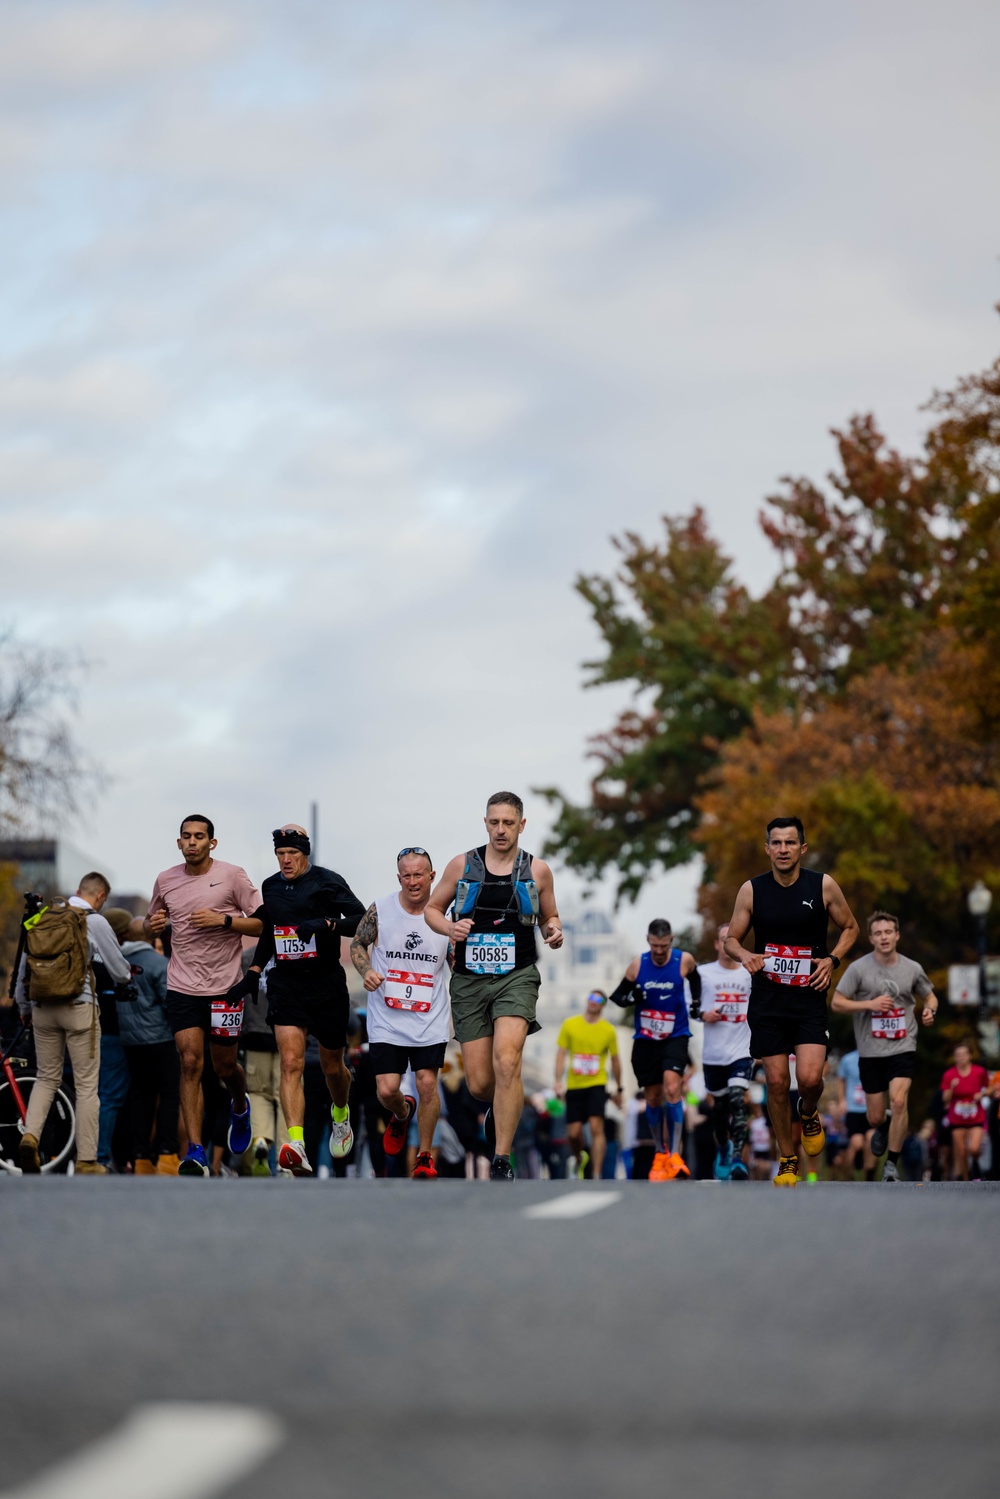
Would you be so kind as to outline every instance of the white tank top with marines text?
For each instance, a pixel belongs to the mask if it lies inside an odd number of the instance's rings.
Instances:
[[[385,978],[382,986],[367,995],[369,1041],[422,1046],[448,1041],[451,1030],[448,996],[448,939],[432,931],[421,914],[411,915],[404,910],[396,893],[377,901],[378,940],[370,955],[372,967]]]

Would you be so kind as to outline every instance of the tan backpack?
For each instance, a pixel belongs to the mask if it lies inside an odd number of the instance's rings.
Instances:
[[[94,988],[87,936],[87,912],[72,906],[64,898],[54,898],[36,915],[25,920],[25,943],[28,972],[28,995],[36,1003],[62,1003],[78,998],[89,986],[93,995]]]

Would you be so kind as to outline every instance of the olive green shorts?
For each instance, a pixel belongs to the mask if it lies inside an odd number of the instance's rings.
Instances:
[[[451,1008],[456,1037],[461,1043],[493,1036],[495,1019],[508,1016],[528,1021],[528,1033],[533,1034],[542,1028],[535,1018],[540,976],[537,966],[533,964],[502,975],[472,975],[453,973],[450,982]]]

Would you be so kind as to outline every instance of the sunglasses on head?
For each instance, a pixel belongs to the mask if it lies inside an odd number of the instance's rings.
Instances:
[[[401,858],[410,855],[414,855],[426,857],[430,862],[430,856],[428,852],[425,848],[418,846],[412,846],[401,849],[397,855],[397,864]]]

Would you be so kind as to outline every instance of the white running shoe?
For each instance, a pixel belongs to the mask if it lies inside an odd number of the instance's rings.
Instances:
[[[333,1120],[331,1109],[331,1132],[329,1146],[331,1157],[335,1159],[347,1156],[353,1147],[354,1141],[353,1131],[349,1120],[339,1123]]]
[[[280,1168],[290,1171],[294,1176],[312,1175],[312,1168],[308,1160],[303,1143],[296,1141],[291,1141],[281,1146],[278,1158],[278,1164]]]

